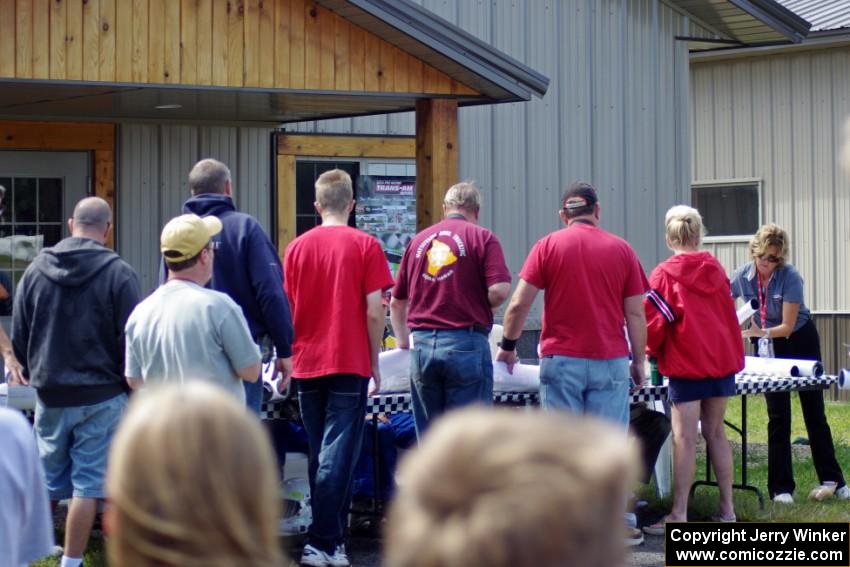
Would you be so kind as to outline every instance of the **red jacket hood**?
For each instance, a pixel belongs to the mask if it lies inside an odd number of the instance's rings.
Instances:
[[[724,270],[711,254],[704,251],[693,253],[686,253],[674,255],[658,267],[678,283],[693,292],[703,295],[711,295],[728,289],[728,279]]]

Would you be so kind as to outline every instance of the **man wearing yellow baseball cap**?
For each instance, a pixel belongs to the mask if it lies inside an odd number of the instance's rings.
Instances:
[[[131,387],[138,388],[144,383],[182,382],[194,379],[210,381],[223,387],[244,403],[245,393],[241,381],[256,382],[260,373],[260,352],[253,340],[241,308],[227,295],[204,287],[209,281],[213,272],[214,246],[212,238],[222,230],[222,222],[215,216],[202,217],[192,214],[185,214],[168,221],[160,235],[160,248],[168,269],[168,280],[133,310],[125,328],[126,340],[125,374]]]

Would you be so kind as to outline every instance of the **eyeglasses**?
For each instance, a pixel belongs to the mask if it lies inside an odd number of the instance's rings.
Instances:
[[[775,264],[781,262],[781,258],[774,255],[762,255],[757,257],[761,260],[764,260],[770,263]]]
[[[218,250],[220,246],[220,242],[211,240],[212,241],[209,241],[206,247],[209,250],[213,251]]]

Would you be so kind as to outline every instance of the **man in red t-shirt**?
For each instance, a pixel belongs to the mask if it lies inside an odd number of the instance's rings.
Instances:
[[[363,439],[369,376],[374,377],[376,388],[380,387],[378,358],[385,322],[382,292],[392,286],[392,278],[381,246],[375,238],[349,226],[347,222],[354,205],[351,179],[345,171],[333,170],[322,174],[316,182],[316,209],[323,223],[294,240],[287,248],[284,261],[285,289],[291,305],[295,332],[293,347],[293,375],[309,446],[308,465],[313,520],[301,558],[301,565],[326,566],[349,566],[342,537],[350,506],[352,477]]]
[[[493,312],[508,298],[511,278],[499,241],[492,232],[478,225],[481,193],[474,184],[465,182],[451,186],[444,198],[444,220],[417,234],[406,249],[399,270],[391,302],[391,320],[399,348],[409,349],[409,335],[412,330],[411,371],[412,408],[418,437],[422,435],[430,422],[448,409],[476,402],[492,404],[493,378],[492,358],[488,338],[493,321]]]
[[[620,423],[625,429],[628,425],[630,376],[637,386],[645,380],[644,370],[646,331],[643,296],[648,287],[646,276],[633,249],[626,241],[599,228],[600,208],[595,188],[586,183],[574,183],[563,193],[559,215],[567,227],[550,234],[537,242],[531,251],[520,273],[520,280],[504,317],[504,335],[496,359],[507,363],[511,370],[516,360],[515,346],[537,292],[545,289],[541,338],[540,395],[542,407],[568,409],[577,413],[589,413]],[[629,363],[629,342],[634,358]],[[624,321],[628,332],[628,344],[623,329]]]

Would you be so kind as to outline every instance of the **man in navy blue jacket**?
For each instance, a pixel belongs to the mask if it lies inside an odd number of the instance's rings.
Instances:
[[[209,286],[213,289],[227,294],[242,308],[253,338],[262,346],[268,336],[276,351],[276,369],[287,381],[292,373],[291,346],[293,335],[290,308],[283,290],[283,275],[281,262],[274,245],[257,220],[250,215],[236,211],[232,196],[233,190],[230,169],[223,163],[213,159],[203,159],[194,166],[189,175],[189,186],[193,196],[183,205],[183,212],[202,216],[214,215],[222,221],[223,229],[214,239],[216,248],[214,270]],[[262,397],[262,379],[254,383],[244,382],[247,406],[259,414]]]

